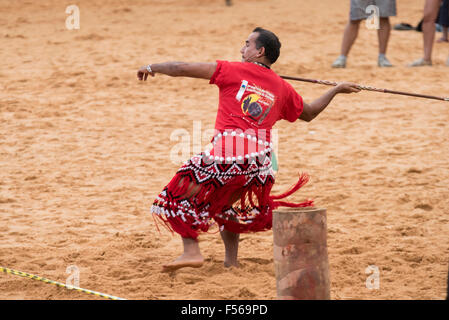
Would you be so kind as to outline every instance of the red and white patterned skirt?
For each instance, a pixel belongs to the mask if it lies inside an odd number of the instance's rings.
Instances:
[[[308,182],[308,174],[301,174],[296,184],[287,192],[277,196],[270,195],[275,179],[271,161],[272,145],[253,136],[240,133],[233,131],[220,133],[214,137],[214,149],[194,156],[183,165],[169,183],[158,196],[151,207],[151,211],[158,219],[162,220],[169,229],[178,233],[183,237],[196,239],[200,232],[207,232],[212,225],[217,223],[221,230],[225,229],[235,233],[256,232],[272,229],[272,210],[280,206],[297,207],[304,207],[313,206],[313,201],[309,200],[299,203],[293,203],[278,201],[292,194]],[[229,137],[233,143],[231,148],[225,146],[225,138]],[[239,141],[243,142],[238,149]]]

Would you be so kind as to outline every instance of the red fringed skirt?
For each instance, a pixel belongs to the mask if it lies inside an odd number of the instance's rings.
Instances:
[[[297,207],[304,207],[313,206],[313,201],[309,200],[301,203],[293,203],[278,201],[292,194],[308,182],[308,175],[304,174],[300,175],[297,183],[288,191],[279,196],[269,195],[275,180],[271,162],[271,145],[258,142],[255,147],[254,152],[248,152],[248,144],[240,156],[235,157],[235,147],[231,156],[226,157],[225,151],[218,153],[216,145],[211,152],[205,152],[194,156],[181,167],[170,182],[157,197],[151,208],[153,215],[164,222],[169,229],[178,233],[183,237],[196,239],[200,232],[207,232],[214,223],[218,224],[221,230],[225,229],[235,233],[257,232],[272,229],[272,211],[280,206]]]

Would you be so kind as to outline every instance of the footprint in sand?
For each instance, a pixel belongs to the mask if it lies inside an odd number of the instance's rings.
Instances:
[[[433,209],[434,208],[430,205],[428,204],[419,204],[415,206],[415,208],[420,209],[427,211],[432,211]]]

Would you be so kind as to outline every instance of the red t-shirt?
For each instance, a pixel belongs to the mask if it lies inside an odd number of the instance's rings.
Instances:
[[[216,84],[219,88],[219,103],[215,126],[216,130],[223,131],[226,129],[239,129],[243,130],[252,129],[257,133],[258,130],[269,133],[264,140],[270,140],[269,132],[276,122],[283,119],[293,122],[297,120],[303,110],[303,101],[301,96],[295,91],[291,85],[270,69],[264,67],[253,63],[245,62],[239,62],[217,61],[217,67],[210,80],[210,84]]]

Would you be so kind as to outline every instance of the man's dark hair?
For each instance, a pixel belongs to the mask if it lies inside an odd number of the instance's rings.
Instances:
[[[259,33],[256,42],[256,48],[258,49],[264,46],[265,50],[265,55],[270,62],[273,63],[277,60],[280,54],[281,43],[276,35],[272,32],[268,30],[264,29],[260,27],[256,27],[253,31]]]

